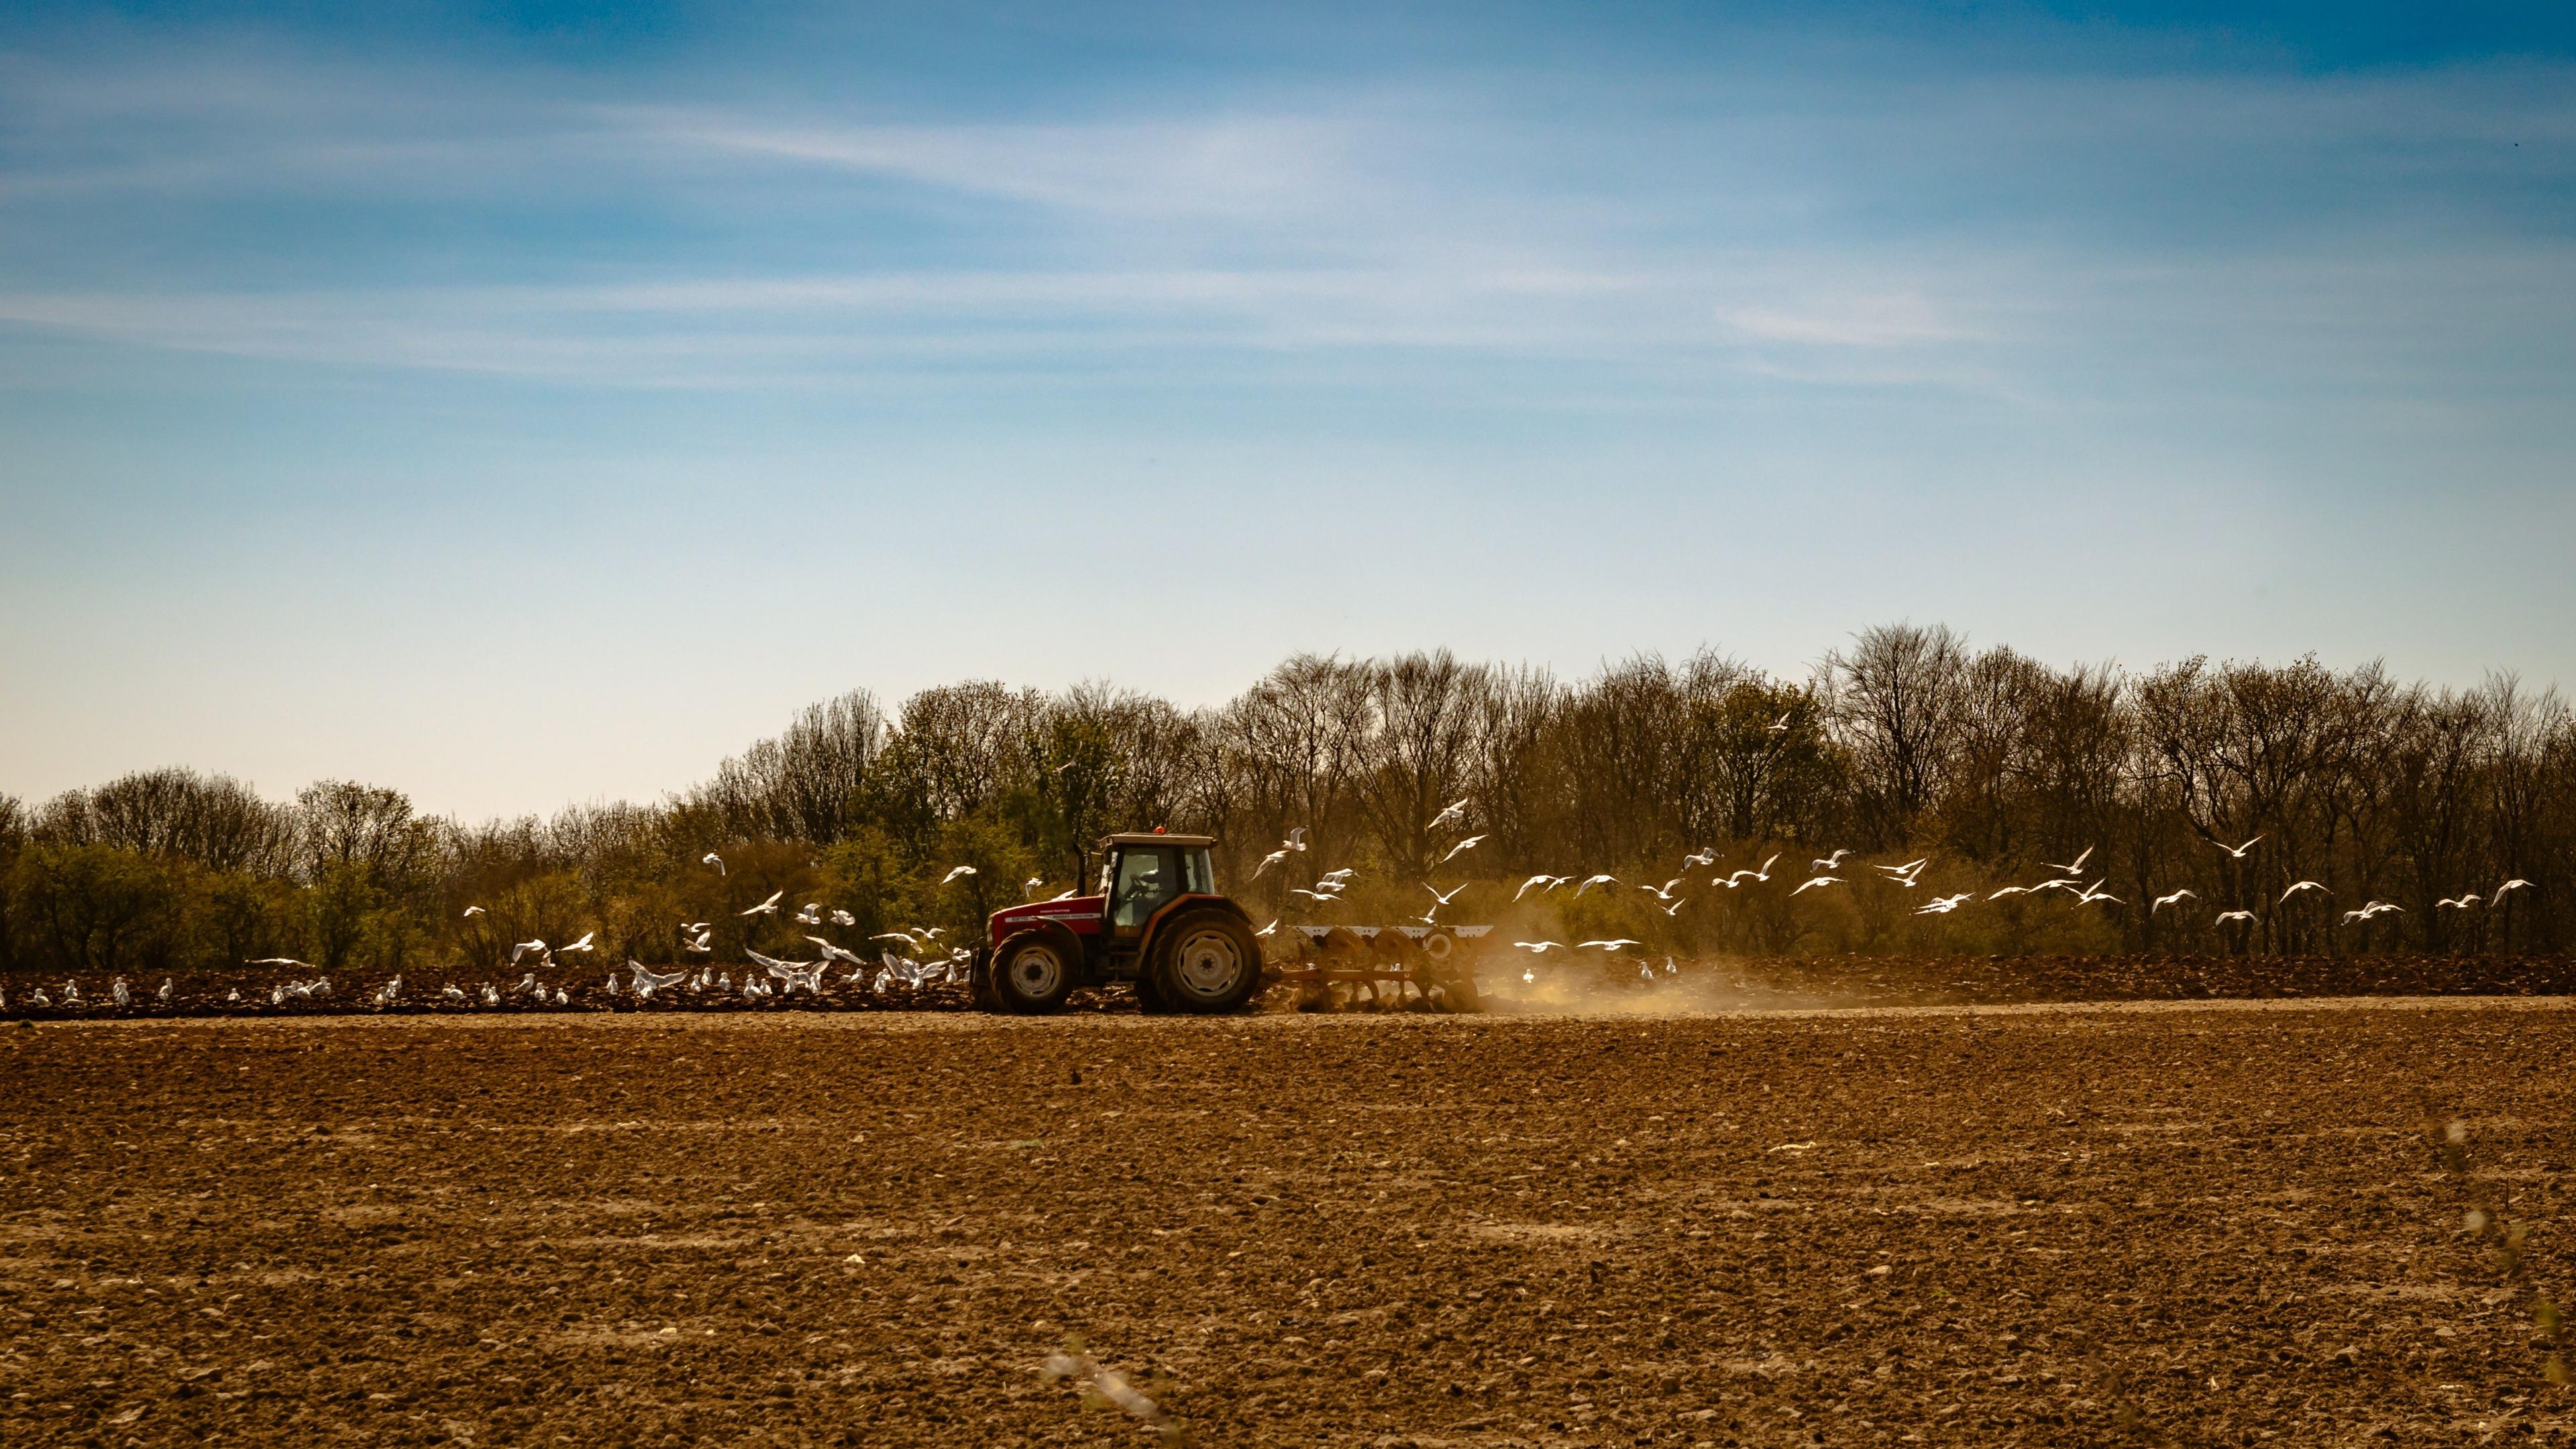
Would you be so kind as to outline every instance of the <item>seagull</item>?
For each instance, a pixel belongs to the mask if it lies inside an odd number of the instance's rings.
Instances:
[[[113,1004],[120,1008],[128,1005],[130,1001],[129,987],[123,977],[112,978],[110,990]]]
[[[782,890],[775,892],[763,902],[738,913],[738,915],[747,917],[755,914],[768,915],[774,914],[783,894]]]
[[[1440,864],[1444,864],[1455,856],[1480,844],[1486,836],[1478,835],[1465,838],[1453,847],[1442,859]]]
[[[1596,874],[1584,880],[1577,889],[1576,898],[1578,899],[1587,891],[1597,885],[1616,883],[1616,878],[1608,874]]]
[[[2169,894],[2155,898],[2151,907],[2151,915],[2170,904],[2176,904],[2185,899],[2198,899],[2196,893],[2186,888],[2177,890]]]
[[[547,944],[540,939],[515,944],[512,956],[509,964],[517,964],[525,954],[532,950],[550,958]]]
[[[2098,901],[2107,901],[2117,904],[2126,904],[2122,899],[2102,891],[2098,888],[2106,882],[2098,881],[2082,889],[2077,898],[2077,904],[2088,904]]]
[[[1255,933],[1257,938],[1265,938],[1274,934],[1279,924],[1279,920],[1275,918],[1271,923]]]
[[[1529,950],[1536,954],[1543,954],[1550,949],[1565,949],[1564,943],[1543,940],[1538,942],[1518,941],[1513,943],[1515,947]]]
[[[2365,922],[2381,914],[2402,911],[2404,908],[2388,903],[2374,900],[2366,903],[2362,909],[2344,912],[2342,918],[2345,923]]]
[[[1841,883],[1841,878],[1829,875],[1820,875],[1806,881],[1791,892],[1792,896],[1802,893],[1807,889]]]
[[[797,914],[794,919],[797,923],[809,925],[822,925],[822,908],[816,903],[808,902]]]
[[[1718,853],[1712,848],[1704,847],[1699,851],[1682,857],[1681,865],[1686,869],[1692,866],[1713,866],[1719,858]]]
[[[2038,883],[2026,889],[2033,893],[2054,889],[2060,889],[2075,892],[2081,883],[2077,880],[2065,878],[2055,878]]]
[[[1951,896],[1936,898],[1916,910],[1914,914],[1945,914],[1956,910],[1958,906],[1970,898],[1971,893],[1962,892]]]
[[[1308,849],[1307,837],[1308,833],[1307,826],[1294,827],[1281,842],[1282,849],[1302,853]]]
[[[854,927],[857,923],[855,916],[846,910],[842,909],[835,909],[830,914],[830,918],[833,924],[844,927]]]
[[[2290,897],[2303,891],[2314,890],[2330,895],[2332,891],[2314,880],[2303,880],[2294,884],[2285,891],[2276,904],[2285,903]]]
[[[1049,903],[1057,902],[1074,899],[1077,894],[1076,889],[1069,889],[1049,899]]]
[[[1539,873],[1527,879],[1515,894],[1513,899],[1516,903],[1532,888],[1545,884],[1551,886],[1563,883],[1566,878],[1554,876],[1546,873]]]
[[[595,931],[587,933],[577,941],[558,949],[562,952],[568,953],[575,952],[587,952],[593,950],[593,940],[595,936]]]
[[[246,960],[244,964],[279,965],[309,970],[314,968],[309,964],[293,958],[261,958],[254,960]]]
[[[481,993],[483,1004],[488,1007],[498,1007],[501,1003],[501,996],[497,989],[489,983],[485,983],[481,988]]]
[[[1918,886],[1921,873],[1928,863],[1928,857],[1898,866],[1887,866],[1881,865],[1871,867],[1886,873],[1889,879],[1907,888]]]
[[[1333,903],[1339,900],[1339,896],[1329,891],[1317,891],[1300,888],[1292,888],[1289,893],[1308,897],[1317,903]]]
[[[1753,878],[1760,882],[1767,883],[1770,878],[1768,873],[1773,864],[1780,858],[1777,852],[1765,861],[1759,869],[1751,872]],[[1737,876],[1742,876],[1746,872],[1737,872]]]
[[[1778,719],[1766,728],[1766,733],[1784,733],[1788,731],[1793,712],[1784,712]]]
[[[712,953],[711,936],[707,935],[702,935],[685,942],[685,948],[692,952],[702,954]]]
[[[2052,863],[2041,863],[2047,868],[2059,874],[2070,876],[2080,875],[2094,847],[2089,845],[2071,863],[2060,865]]]
[[[1284,860],[1291,852],[1284,848],[1270,853],[1263,858],[1253,873],[1252,878],[1256,879],[1272,866]]]
[[[1023,882],[1024,898],[1032,897],[1038,889],[1042,888],[1044,881],[1042,877],[1033,876]]]
[[[2001,888],[1990,894],[1986,899],[1990,902],[2008,896],[2030,892],[2037,888],[2015,885]]]
[[[2250,848],[2265,837],[2259,834],[2237,846],[2231,847],[2213,839],[2211,843],[2219,849],[2236,859],[2243,859]]]
[[[855,966],[867,964],[863,958],[820,937],[810,936],[805,938],[817,945],[825,961],[843,961]]]
[[[2489,903],[2491,905],[2500,904],[2506,894],[2514,890],[2532,888],[2532,882],[2524,879],[2516,878],[2507,881],[2497,889]]]
[[[1426,831],[1434,830],[1447,823],[1463,819],[1469,800],[1465,798],[1461,798],[1440,811],[1425,826]]]
[[[1636,889],[1653,894],[1661,901],[1674,901],[1673,889],[1685,883],[1683,878],[1676,877],[1660,887],[1639,884]]]
[[[2471,893],[2457,898],[2443,898],[2437,901],[2437,909],[2446,908],[2466,909],[2485,904],[2484,899],[2477,894]]]
[[[720,875],[726,874],[726,866],[722,859],[715,851],[709,851],[701,859],[701,863],[711,865],[718,870]]]
[[[157,999],[165,1003],[169,1001],[173,988],[173,981],[166,977],[164,982],[156,992]]]
[[[1332,883],[1337,889],[1347,884],[1348,880],[1357,873],[1355,869],[1346,867],[1323,873],[1321,879]]]
[[[1433,895],[1438,905],[1445,907],[1460,893],[1467,887],[1465,882],[1444,895],[1425,881],[1424,888]]]
[[[952,883],[961,878],[978,874],[978,869],[971,865],[960,865],[951,869],[943,878],[941,885]]]
[[[1665,908],[1663,913],[1669,918],[1675,916],[1680,908],[1688,903],[1687,898],[1676,898]]]
[[[478,905],[472,905],[464,909],[463,918],[469,919],[477,915],[487,914],[484,908]]]
[[[2220,913],[2213,918],[2213,925],[2230,921],[2241,921],[2251,924],[2259,924],[2258,918],[2249,910],[2231,910]]]
[[[1628,938],[1594,940],[1577,943],[1577,949],[1602,949],[1606,951],[1615,951],[1624,947],[1644,944],[1642,942]]]
[[[904,931],[894,931],[875,935],[868,939],[875,941],[881,941],[900,940],[917,947],[919,943],[913,933]]]
[[[1829,857],[1812,860],[1811,867],[1816,873],[1827,874],[1837,869],[1841,861],[1851,853],[1848,848],[1837,848]]]
[[[468,1000],[467,994],[462,990],[451,983],[442,986],[442,995],[448,999],[458,1001]]]

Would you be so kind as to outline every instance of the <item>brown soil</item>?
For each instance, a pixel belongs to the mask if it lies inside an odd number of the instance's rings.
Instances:
[[[0,1443],[1152,1444],[1155,1430],[1035,1372],[1070,1335],[1133,1376],[1203,1444],[2342,1444],[2568,1440],[2571,1391],[2546,1386],[2529,1314],[2459,1224],[2474,1192],[2535,1223],[2533,1264],[2562,1297],[2576,1284],[2565,1197],[2576,1015],[2556,1002],[2388,1002],[1651,1017],[990,1018],[961,1015],[528,1016],[60,1024],[0,1029]],[[2467,1123],[2474,1184],[2440,1173],[2418,1091]]]

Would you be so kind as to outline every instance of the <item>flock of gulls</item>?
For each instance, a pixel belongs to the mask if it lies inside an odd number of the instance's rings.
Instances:
[[[729,971],[705,964],[660,971],[632,959],[605,974],[602,990],[611,1001],[684,998],[711,1003],[832,994],[835,986],[892,1002],[918,999],[924,990],[966,985],[974,953],[944,939],[944,927],[917,927],[870,936],[874,958],[810,932],[814,960],[777,959],[751,950],[739,984]],[[513,987],[484,982],[471,991],[452,983],[411,999],[399,973],[367,995],[367,1003],[381,1010],[411,1001],[453,1008],[571,1005],[569,989],[539,981],[537,969],[554,970],[596,951],[595,930],[559,947],[538,939],[514,943],[507,966],[536,962]],[[1626,883],[1611,873],[1530,876],[1512,893],[1512,903],[1571,887],[1570,901],[1624,887],[1648,894],[1669,918],[1691,902],[1692,869],[1710,869],[1706,891],[1732,891],[1771,884],[1779,852],[1755,866],[1716,875],[1717,851],[1704,848],[1681,858],[1679,874],[1659,884]],[[1839,874],[1854,852],[1838,849],[1810,862],[1810,875],[1786,892],[1790,897],[1865,881],[1908,890],[1921,888],[1930,856],[1896,864],[1854,863],[1876,875]],[[2128,904],[2085,870],[2095,848],[2089,845],[2066,864],[2044,863],[2048,879],[1992,890],[1985,903],[2062,891],[2076,907]],[[270,1007],[331,1000],[334,985],[311,964],[289,956],[246,960],[245,964],[316,973],[272,985],[264,993]],[[1609,957],[1646,944],[1637,938],[1609,937],[1569,943],[1546,939],[1511,942],[1534,957],[1595,950]],[[1342,904],[1357,869],[1346,867],[1320,873],[1311,885],[1288,890],[1319,912]],[[2489,892],[2469,891],[2437,901],[2438,910],[2493,910],[2534,883],[2514,877]],[[70,979],[56,996],[39,987],[26,992],[21,1006],[81,1010],[94,1005]],[[785,919],[812,928],[858,926],[853,913],[810,901]],[[1254,880],[1309,849],[1308,831],[1301,825],[1259,862]],[[704,956],[714,951],[711,921],[682,921],[675,929],[681,952]],[[1444,891],[1425,881],[1433,905],[1412,921],[1428,928],[1474,881],[1463,881]],[[1974,891],[1929,896],[1911,915],[1948,915],[1976,902]],[[2376,898],[2340,913],[2343,925],[2361,925],[2406,908]],[[2330,887],[2304,878],[2290,885],[2269,907],[2277,913],[2302,896],[2333,897]],[[2253,909],[2215,911],[2207,924],[2250,931],[2263,923]],[[122,1010],[139,1004],[134,986],[118,975],[109,982],[103,1003]],[[2150,917],[2201,899],[2185,888],[2151,897]],[[781,919],[783,889],[736,914]],[[1426,833],[1463,821],[1469,802],[1460,799],[1432,818]],[[1462,834],[1434,866],[1447,865],[1488,838]],[[2233,860],[2246,860],[2263,835],[2238,845],[2210,842]],[[941,878],[943,888],[978,873],[976,866],[959,864]],[[158,1005],[174,1005],[175,982],[167,977],[152,994]],[[260,1004],[229,986],[221,1004],[235,1008]],[[712,850],[700,861],[722,875],[727,867]],[[1272,938],[1282,923],[1276,918],[1254,935]],[[1654,982],[1654,964],[1640,960],[1639,977]],[[1022,886],[1031,898],[1045,883],[1033,877]],[[1678,965],[1667,955],[1662,974],[1678,975]],[[464,918],[489,915],[481,905],[471,905]],[[1536,970],[1524,968],[1520,981],[1535,984]],[[11,1007],[6,991],[0,989],[0,1012]]]

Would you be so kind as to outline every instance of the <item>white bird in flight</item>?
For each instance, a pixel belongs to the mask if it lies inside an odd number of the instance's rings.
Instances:
[[[1607,951],[1615,951],[1625,947],[1644,944],[1634,939],[1626,938],[1586,941],[1578,943],[1578,949],[1601,949]]]
[[[1615,883],[1617,878],[1608,874],[1597,874],[1585,879],[1578,887],[1576,894],[1577,899],[1594,886]]]
[[[1660,886],[1638,884],[1637,889],[1655,895],[1659,901],[1671,901],[1675,899],[1674,888],[1684,884],[1683,878],[1677,877]]]
[[[2083,889],[2077,896],[2077,904],[2089,904],[2099,901],[2106,901],[2117,904],[2126,904],[2121,898],[2100,890],[2100,886],[2106,882],[2097,881]]]
[[[1793,712],[1784,712],[1777,720],[1767,727],[1766,732],[1771,733],[1784,733],[1788,731]]]
[[[1455,845],[1442,859],[1441,865],[1461,853],[1479,845],[1486,836],[1478,835],[1465,838]]]
[[[855,916],[845,909],[835,909],[830,914],[830,918],[833,924],[844,927],[854,927],[857,922]]]
[[[722,875],[726,873],[725,863],[715,851],[708,851],[701,859],[702,864],[712,865]]]
[[[1444,895],[1425,881],[1424,888],[1434,896],[1436,903],[1444,908],[1460,893],[1467,888],[1467,883],[1462,883]]]
[[[1292,887],[1289,893],[1308,897],[1318,903],[1338,902],[1340,896],[1330,891],[1318,891]]]
[[[585,952],[593,950],[595,931],[587,933],[574,943],[558,948],[562,953]]]
[[[2151,915],[2161,910],[2164,906],[2177,904],[2184,899],[2198,899],[2196,893],[2185,888],[2155,898],[2151,907]]]
[[[960,865],[951,869],[946,875],[941,882],[943,886],[964,877],[979,874],[978,869],[971,865]]]
[[[1263,858],[1253,873],[1252,878],[1256,879],[1272,866],[1284,860],[1291,852],[1284,848],[1270,853]]]
[[[763,902],[738,913],[745,917],[757,914],[774,914],[783,894],[782,890],[775,892]]]
[[[2533,883],[2525,879],[2515,878],[2507,881],[2496,890],[2489,904],[2493,905],[2500,904],[2506,894],[2514,890],[2532,888]]]
[[[539,952],[541,956],[550,955],[547,945],[542,939],[515,944],[509,964],[517,964],[525,954],[531,951]]]
[[[2094,847],[2089,845],[2070,863],[2062,865],[2051,863],[2041,863],[2047,868],[2061,875],[2072,876],[2080,874]]]
[[[1811,860],[1811,867],[1817,874],[1827,874],[1837,869],[1842,860],[1852,852],[1847,848],[1838,848],[1828,857]]]
[[[1445,824],[1462,819],[1469,803],[1469,799],[1461,798],[1446,807],[1435,815],[1426,825],[1426,831],[1436,829]]]
[[[1542,872],[1527,879],[1516,892],[1513,899],[1517,903],[1531,888],[1545,885],[1552,889],[1556,885],[1564,883],[1570,878],[1552,875]]]
[[[1686,869],[1692,866],[1713,866],[1719,858],[1718,853],[1712,848],[1704,848],[1682,858],[1681,865]]]
[[[246,960],[245,964],[282,965],[308,970],[315,969],[308,963],[292,958],[261,958],[254,960]]]
[[[1281,849],[1302,853],[1308,849],[1308,829],[1304,825],[1292,829],[1281,843]]]
[[[471,918],[477,915],[487,914],[484,908],[478,905],[470,905],[463,911],[463,918]]]
[[[2239,845],[2232,847],[2215,840],[2209,842],[2235,859],[2243,859],[2250,848],[2264,838],[2260,833]]]
[[[1513,943],[1515,947],[1529,950],[1536,954],[1543,954],[1550,949],[1565,949],[1564,943],[1543,940],[1535,942],[1517,941]]]
[[[1820,875],[1806,881],[1791,891],[1791,896],[1799,894],[1809,889],[1842,883],[1841,878],[1829,875]]]
[[[2331,890],[2315,880],[2301,880],[2288,888],[2275,904],[2284,903],[2293,895],[2312,890],[2331,895]]]
[[[1914,914],[1945,914],[1955,911],[1963,903],[1969,899],[1971,893],[1962,892],[1951,896],[1935,898],[1916,910]]]
[[[2437,909],[2448,908],[2465,909],[2485,904],[2483,897],[2474,893],[2469,893],[2457,898],[2443,898],[2437,901]]]

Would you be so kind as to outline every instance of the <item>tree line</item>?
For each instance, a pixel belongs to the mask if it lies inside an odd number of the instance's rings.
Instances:
[[[1935,627],[1866,629],[1804,677],[1781,677],[1714,653],[1630,659],[1578,680],[1429,651],[1383,660],[1297,655],[1222,706],[1196,709],[1102,684],[1049,693],[978,681],[924,690],[891,709],[863,690],[818,705],[671,798],[479,824],[422,815],[398,789],[330,780],[275,801],[234,780],[175,768],[138,773],[33,806],[0,795],[0,969],[45,973],[157,972],[284,956],[359,973],[490,968],[518,941],[595,935],[602,961],[736,960],[744,949],[796,954],[804,901],[849,912],[857,925],[819,931],[852,945],[881,930],[936,925],[971,940],[991,908],[1087,885],[1101,834],[1156,825],[1217,835],[1224,882],[1252,910],[1294,921],[1398,924],[1428,911],[1427,883],[1477,882],[1438,916],[1524,931],[1623,934],[1676,954],[2136,952],[2216,953],[2557,952],[2576,934],[2576,725],[2560,698],[2501,677],[2469,689],[2399,683],[2378,666],[2177,662],[2145,672],[2051,665]],[[2070,891],[1989,897],[2089,851],[2081,875],[2109,901],[2077,906]],[[1289,893],[1342,866],[1358,873],[1345,905],[1317,907]],[[1514,891],[1537,873],[1619,876],[1615,887]],[[1838,887],[1791,893],[1836,848],[1855,852]],[[1910,891],[1861,867],[1920,856],[1933,862]],[[711,956],[688,957],[682,922],[712,925]],[[1928,897],[1965,891],[1959,910],[1918,915]],[[1260,865],[1299,826],[1310,849]],[[786,911],[739,914],[776,890]],[[1721,864],[1684,871],[1681,857],[1705,850]],[[2368,901],[2401,908],[2345,920]],[[2301,879],[2325,888],[2280,900]],[[1461,799],[1461,822],[1431,824]]]

